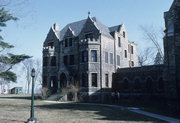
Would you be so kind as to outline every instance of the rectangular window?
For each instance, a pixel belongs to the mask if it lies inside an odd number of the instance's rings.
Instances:
[[[125,31],[123,31],[123,36],[125,39],[126,36]]]
[[[113,64],[113,53],[110,53],[110,64]]]
[[[69,46],[72,46],[72,38],[69,38]]]
[[[85,38],[88,39],[90,39],[92,42],[93,38],[93,34],[91,33],[87,33],[89,34],[85,34]]]
[[[68,47],[68,39],[65,39],[65,47]]]
[[[134,62],[132,61],[131,60],[131,65],[134,66]]]
[[[105,52],[105,63],[108,63],[108,52]]]
[[[68,65],[68,56],[64,56],[63,59],[64,65]]]
[[[92,76],[92,87],[97,87],[97,73],[93,73],[91,74]]]
[[[43,66],[48,66],[48,57],[43,57]]]
[[[117,65],[120,66],[120,57],[121,56],[117,55]]]
[[[133,48],[133,46],[131,46],[131,54],[133,54],[134,53]]]
[[[82,62],[87,62],[88,60],[88,51],[83,51],[82,54]]]
[[[56,58],[57,57],[53,56],[51,58],[51,66],[56,66]]]
[[[108,87],[109,87],[109,78],[108,74],[105,74],[105,86]]]
[[[124,53],[126,59],[127,57],[127,50],[124,50]]]
[[[93,62],[97,62],[97,51],[95,50],[91,50],[91,61]]]
[[[74,65],[74,55],[70,55],[70,65]]]
[[[121,39],[122,38],[118,37],[118,46],[121,47]]]

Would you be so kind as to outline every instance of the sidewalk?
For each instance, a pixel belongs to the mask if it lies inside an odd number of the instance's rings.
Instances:
[[[134,107],[126,107],[115,105],[107,104],[103,104],[89,103],[84,103],[70,102],[65,102],[51,101],[46,101],[44,102],[57,103],[66,103],[73,104],[77,104],[82,105],[80,104],[87,105],[101,106],[114,107],[112,108],[126,109],[132,112],[133,112],[147,116],[162,120],[163,120],[170,123],[180,123],[180,119],[176,119],[174,118],[161,115],[147,112],[143,111],[138,108]]]

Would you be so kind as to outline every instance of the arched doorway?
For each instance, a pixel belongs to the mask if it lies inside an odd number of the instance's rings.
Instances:
[[[60,88],[63,89],[61,88],[66,88],[67,86],[67,78],[65,74],[63,72],[60,76]]]

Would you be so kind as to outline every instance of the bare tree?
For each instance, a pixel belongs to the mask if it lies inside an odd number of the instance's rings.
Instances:
[[[163,35],[162,31],[163,33],[162,28],[159,32],[155,30],[153,26],[146,27],[144,26],[140,26],[141,30],[143,31],[144,37],[145,39],[153,44],[155,48],[155,52],[154,50],[153,52],[154,48],[149,48],[145,49],[145,53],[141,56],[140,57],[140,62],[144,62],[143,61],[148,59],[147,56],[147,54],[149,58],[149,55],[148,55],[150,52],[151,56],[153,56],[152,53],[154,54],[158,54],[158,57],[162,58],[162,61],[164,61],[164,57],[161,46],[160,47],[159,40],[162,39],[163,39]],[[153,58],[154,60],[152,61],[155,61],[155,57]],[[152,45],[149,46],[152,47]]]
[[[153,57],[154,51],[152,49],[154,48],[149,47],[144,49],[139,53],[138,59],[139,57],[139,62],[140,66],[149,65],[153,63],[154,55]]]
[[[23,64],[23,69],[25,76],[27,88],[27,92],[29,95],[29,89],[31,81],[31,71],[33,67],[33,60],[31,59],[27,59],[29,60],[26,60],[22,62]]]
[[[41,60],[37,59],[36,59],[34,63],[34,67],[36,71],[35,79],[36,83],[36,86],[35,86],[37,90],[37,86],[38,88],[39,86],[42,87],[42,64]]]
[[[31,81],[31,72],[32,68],[34,68],[36,72],[35,77],[35,81],[37,84],[35,85],[42,85],[42,68],[41,61],[37,59],[28,59],[22,62],[23,64],[22,70],[24,71],[26,81],[27,89],[27,93],[29,93],[29,89]]]

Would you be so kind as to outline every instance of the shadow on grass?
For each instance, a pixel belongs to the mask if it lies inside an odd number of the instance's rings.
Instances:
[[[82,112],[84,116],[91,117],[90,112],[92,112],[97,115],[99,115],[99,118],[95,117],[93,118],[97,120],[102,120],[119,121],[138,121],[140,122],[147,121],[155,123],[157,123],[164,122],[153,118],[152,118],[142,115],[137,114],[129,111],[128,110],[124,110],[119,108],[108,107],[102,106],[93,106],[82,104],[47,104],[45,105],[37,105],[36,107],[41,109],[48,110],[69,110],[69,112],[77,111],[76,114],[77,116],[78,111]]]

